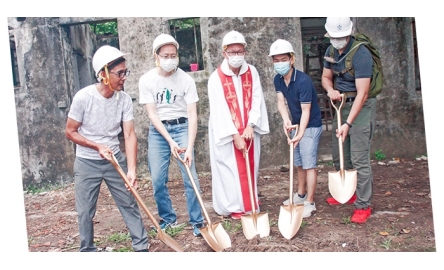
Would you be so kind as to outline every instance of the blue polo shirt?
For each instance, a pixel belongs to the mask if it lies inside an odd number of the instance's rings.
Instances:
[[[287,105],[291,114],[292,122],[293,125],[300,124],[300,121],[302,113],[301,104],[311,104],[310,115],[307,128],[314,127],[318,127],[322,126],[322,122],[320,109],[318,103],[316,90],[310,77],[306,74],[292,67],[293,72],[288,88],[286,85],[283,76],[277,74],[274,78],[274,85],[277,93],[281,92],[284,96],[287,102]]]
[[[372,76],[373,60],[370,52],[364,45],[360,45],[357,49],[352,59],[352,66],[354,70],[355,75],[354,77],[347,72],[342,75],[338,76],[334,75],[334,79],[336,80],[334,88],[341,91],[357,91],[355,81],[356,78],[371,78]],[[346,55],[350,50],[354,41],[352,36],[344,51],[341,55],[338,50],[334,49],[334,59],[336,62],[342,59],[341,62],[334,64],[328,62],[324,59],[324,67],[328,69],[333,69],[333,71],[338,72],[346,69],[346,59],[343,60]],[[326,51],[325,56],[330,56],[330,47],[328,47]]]

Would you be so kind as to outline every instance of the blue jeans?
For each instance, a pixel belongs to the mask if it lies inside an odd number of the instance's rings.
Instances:
[[[317,157],[318,149],[320,138],[322,131],[322,126],[320,127],[316,127],[306,128],[304,135],[297,145],[294,151],[294,166],[298,167],[302,166],[303,169],[311,169],[317,167]],[[291,137],[294,137],[294,129],[291,133]]]
[[[148,167],[151,172],[154,195],[159,215],[165,222],[171,223],[175,222],[177,217],[172,205],[167,185],[168,181],[168,172],[170,163],[171,153],[170,145],[160,133],[155,128],[152,124],[149,126],[148,141]],[[184,182],[185,192],[190,225],[194,225],[203,222],[203,218],[200,205],[185,167],[181,161],[177,160]],[[188,122],[174,125],[164,124],[165,127],[174,141],[182,148],[186,148],[188,143]],[[200,191],[200,186],[196,171],[194,159],[194,148],[193,151],[193,161],[190,167],[190,171],[193,177],[198,190]]]

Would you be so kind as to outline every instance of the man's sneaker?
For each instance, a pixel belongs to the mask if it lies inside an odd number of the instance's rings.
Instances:
[[[373,210],[369,207],[365,209],[355,209],[353,214],[350,220],[351,222],[360,224],[365,223],[370,216],[372,211]]]
[[[203,223],[197,223],[199,224],[195,224],[193,227],[193,235],[196,237],[202,237],[202,235],[200,231],[200,229],[204,227]]]
[[[293,204],[303,204],[306,198],[306,194],[301,198],[298,194],[297,192],[296,192],[293,197]],[[289,203],[289,199],[288,199],[282,203],[284,204],[282,205],[288,205]]]
[[[164,231],[169,228],[174,228],[180,226],[177,222],[178,221],[175,221],[171,223],[169,223],[163,220],[162,219],[159,223],[159,225],[162,231]],[[157,229],[155,228],[152,229],[157,232]]]
[[[329,205],[338,205],[342,203],[340,203],[332,197],[329,198],[326,199],[326,200]],[[348,204],[354,204],[354,202],[355,202],[357,198],[356,194],[355,194],[345,203]]]
[[[310,217],[313,211],[316,211],[315,202],[311,203],[307,201],[305,201],[304,204],[303,218],[305,218]]]

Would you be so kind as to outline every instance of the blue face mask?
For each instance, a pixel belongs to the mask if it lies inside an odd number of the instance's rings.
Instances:
[[[274,67],[275,71],[281,75],[282,76],[286,75],[290,70],[291,67],[290,62],[276,62],[275,64],[274,62]]]

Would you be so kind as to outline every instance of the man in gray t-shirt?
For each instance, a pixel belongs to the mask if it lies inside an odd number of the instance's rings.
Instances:
[[[148,237],[135,199],[128,189],[115,168],[109,161],[110,154],[114,154],[133,187],[137,187],[136,171],[137,149],[137,139],[134,128],[132,99],[129,95],[121,91],[129,73],[125,64],[124,54],[114,47],[106,45],[98,49],[93,58],[93,65],[99,83],[85,87],[77,92],[73,99],[66,124],[66,137],[76,144],[76,157],[74,167],[76,209],[78,213],[78,221],[80,240],[80,252],[97,251],[94,241],[93,219],[95,215],[97,201],[102,180],[106,183],[131,234],[133,250],[138,251],[148,251]],[[126,156],[120,151],[118,135],[122,130],[121,126],[123,126]]]

